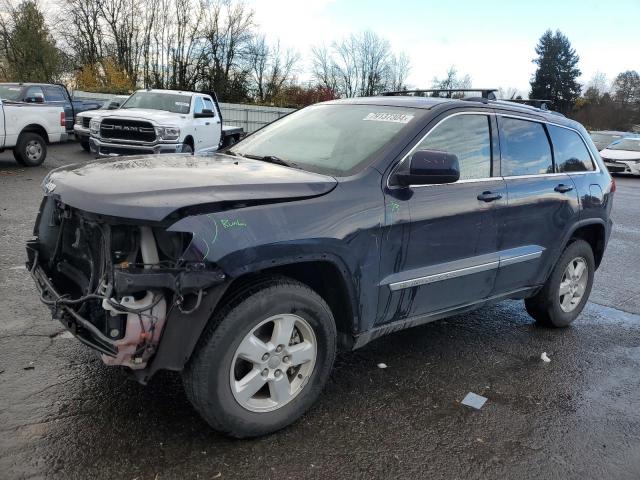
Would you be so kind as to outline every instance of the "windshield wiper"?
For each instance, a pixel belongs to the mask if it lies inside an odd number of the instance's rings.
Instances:
[[[271,155],[267,155],[263,156],[246,154],[245,153],[244,157],[248,158],[262,161],[274,164],[281,165],[289,167],[296,167],[297,165],[296,163],[284,160],[276,156]]]
[[[229,149],[224,151],[221,153],[227,154],[225,155],[230,155],[235,156],[244,157],[244,155],[240,153],[239,153]]]

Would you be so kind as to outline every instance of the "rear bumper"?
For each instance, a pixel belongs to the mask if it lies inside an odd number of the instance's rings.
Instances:
[[[153,145],[140,145],[116,143],[112,142],[107,142],[103,140],[92,137],[89,140],[91,152],[97,156],[106,157],[128,155],[154,154],[171,153],[182,153],[183,143],[161,143]]]

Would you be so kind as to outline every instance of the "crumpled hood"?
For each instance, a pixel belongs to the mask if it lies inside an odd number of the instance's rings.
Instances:
[[[43,181],[42,186],[46,193],[55,197],[67,205],[93,213],[125,218],[155,221],[161,221],[178,209],[200,205],[232,202],[269,203],[281,200],[309,198],[329,193],[338,182],[332,177],[255,160],[221,154],[209,156],[194,156],[187,154],[163,154],[99,160],[89,163],[68,165],[51,171]]]
[[[101,116],[102,119],[111,117],[133,119],[154,122],[158,125],[164,125],[169,126],[174,125],[178,125],[184,122],[187,117],[187,114],[174,113],[160,110],[136,108],[122,108],[120,109],[112,110]]]
[[[640,152],[634,151],[605,149],[599,152],[602,158],[606,158],[614,160],[640,160]]]

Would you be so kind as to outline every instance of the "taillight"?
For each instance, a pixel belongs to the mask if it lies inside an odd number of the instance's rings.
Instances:
[[[66,118],[65,113],[63,110],[60,114],[60,126],[66,126]]]
[[[611,180],[611,185],[610,192],[613,193],[616,191],[616,183],[615,178],[612,177]]]

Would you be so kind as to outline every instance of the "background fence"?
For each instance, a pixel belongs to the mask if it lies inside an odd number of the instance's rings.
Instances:
[[[220,103],[220,107],[222,114],[224,124],[229,125],[241,126],[247,134],[255,131],[267,124],[282,117],[295,110],[291,108],[285,108],[242,104]],[[73,93],[73,98],[78,99],[110,99],[116,95],[80,91],[76,89]]]

